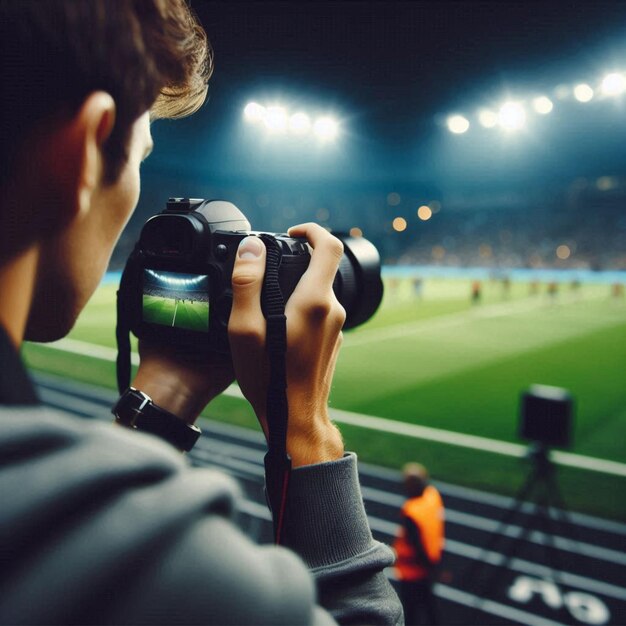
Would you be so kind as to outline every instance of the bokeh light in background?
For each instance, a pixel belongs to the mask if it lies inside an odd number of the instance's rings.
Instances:
[[[284,107],[278,106],[271,106],[266,108],[265,113],[262,120],[268,130],[275,132],[283,132],[287,130],[288,124],[287,112]]]
[[[460,115],[454,115],[449,117],[447,121],[447,125],[450,131],[455,134],[461,134],[465,133],[469,129],[470,125],[469,121],[464,117]]]
[[[397,232],[402,232],[406,230],[407,228],[407,222],[405,218],[401,217],[397,217],[393,219],[392,225],[393,229]]]
[[[315,121],[313,128],[316,135],[323,140],[333,140],[338,136],[339,128],[337,121],[329,117],[323,117]]]
[[[438,200],[433,200],[428,203],[428,205],[432,212],[432,214],[436,214],[440,211],[442,207],[441,202],[437,201]]]
[[[602,81],[601,88],[603,94],[607,96],[616,96],[620,95],[626,91],[626,76],[623,74],[616,71],[605,76]]]
[[[583,103],[588,102],[593,99],[594,94],[594,90],[589,85],[585,83],[581,83],[574,87],[574,96],[578,101]]]
[[[387,204],[390,206],[396,206],[400,204],[401,200],[401,196],[396,192],[390,192],[387,196]]]
[[[556,255],[559,259],[564,260],[568,259],[571,255],[571,251],[569,246],[562,244],[557,247],[556,251]]]
[[[524,108],[519,102],[507,102],[500,107],[498,114],[498,122],[500,126],[506,130],[518,130],[522,128],[526,121],[526,113]]]
[[[417,216],[418,216],[420,220],[425,221],[429,220],[432,216],[433,214],[432,210],[429,206],[425,205],[423,205],[418,208],[417,212]]]
[[[310,118],[307,114],[302,112],[299,112],[292,115],[289,120],[289,129],[297,134],[304,134],[308,133],[311,127],[311,122]]]
[[[554,106],[552,101],[548,97],[544,96],[540,96],[533,99],[533,107],[538,114],[545,115],[549,113],[553,110]]]
[[[488,128],[494,128],[498,123],[498,115],[494,111],[487,109],[481,109],[478,113],[479,122],[483,127]]]
[[[255,102],[251,102],[246,105],[244,112],[244,118],[249,122],[253,123],[262,121],[266,113],[266,109],[262,106]]]

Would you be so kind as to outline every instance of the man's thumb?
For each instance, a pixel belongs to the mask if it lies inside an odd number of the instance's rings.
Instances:
[[[235,299],[242,297],[246,299],[249,297],[256,297],[260,299],[260,293],[265,270],[265,259],[266,253],[265,246],[260,238],[253,236],[248,236],[241,241],[237,253],[237,257],[233,268],[232,281],[232,285]]]

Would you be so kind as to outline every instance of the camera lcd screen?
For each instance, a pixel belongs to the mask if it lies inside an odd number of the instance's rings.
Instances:
[[[194,331],[208,332],[209,324],[209,297],[208,293],[209,279],[207,275],[190,274],[144,269],[143,275],[142,317],[144,322]]]

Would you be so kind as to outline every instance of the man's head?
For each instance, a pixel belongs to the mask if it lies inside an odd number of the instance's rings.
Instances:
[[[151,149],[150,118],[187,116],[204,102],[207,81],[212,69],[212,55],[204,33],[183,0],[0,0],[0,66],[5,96],[0,117],[0,267],[22,253],[34,249],[39,263],[26,334],[29,339],[51,340],[66,334],[106,270],[112,249],[136,205],[139,193],[139,164]]]
[[[403,473],[405,488],[407,494],[409,498],[420,497],[428,484],[429,473],[423,465],[416,463],[408,463],[403,468]]]

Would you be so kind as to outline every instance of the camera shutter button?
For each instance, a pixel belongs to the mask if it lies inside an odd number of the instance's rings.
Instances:
[[[218,246],[217,244],[215,251],[215,255],[218,260],[223,261],[228,257],[228,248],[223,244],[219,244]]]

